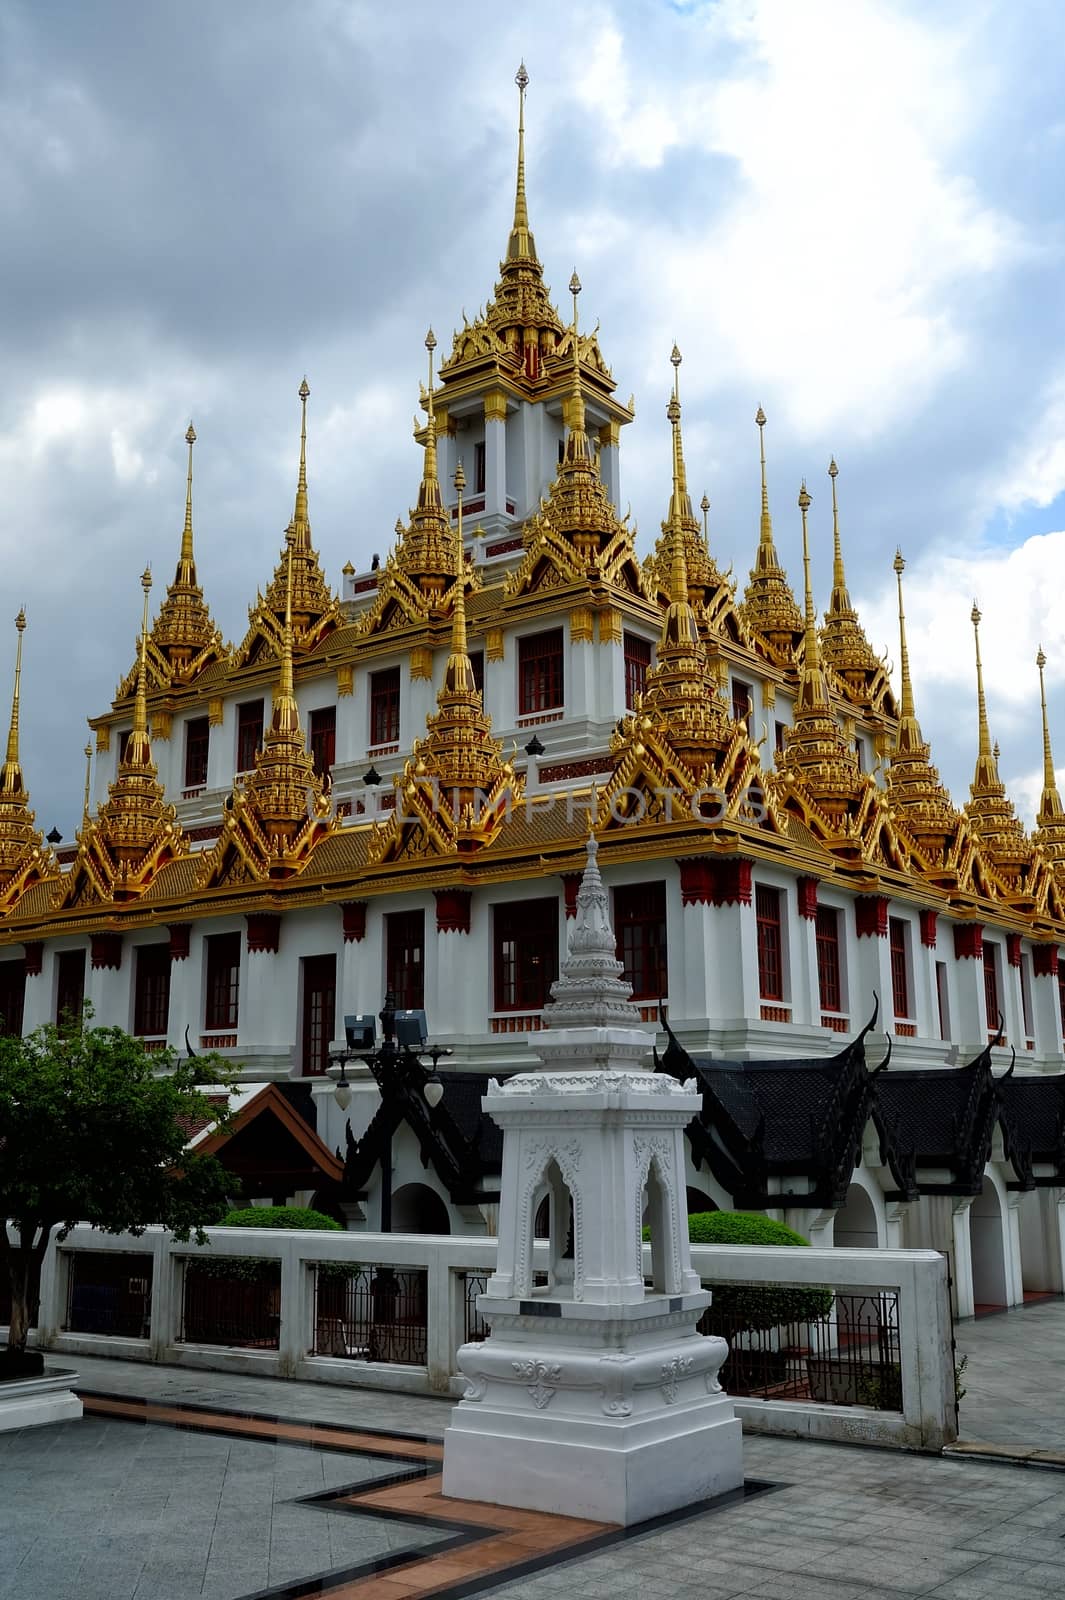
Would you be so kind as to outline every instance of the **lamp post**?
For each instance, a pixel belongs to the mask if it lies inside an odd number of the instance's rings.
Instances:
[[[331,1055],[331,1062],[340,1069],[333,1096],[343,1112],[351,1104],[352,1090],[346,1075],[347,1065],[353,1060],[360,1060],[371,1070],[383,1099],[394,1093],[397,1083],[403,1081],[420,1092],[431,1112],[439,1105],[444,1092],[436,1071],[439,1059],[452,1055],[451,1049],[427,1044],[425,1010],[397,1010],[394,990],[388,990],[380,1014],[382,1043],[376,1044],[375,1020],[372,1014],[345,1017],[345,1048]],[[380,1232],[390,1232],[392,1227],[392,1130],[387,1126],[381,1162],[382,1185],[380,1211]],[[425,1066],[423,1056],[429,1057],[432,1066]]]

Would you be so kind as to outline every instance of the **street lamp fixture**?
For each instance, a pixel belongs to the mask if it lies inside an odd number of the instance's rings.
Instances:
[[[537,757],[545,753],[545,747],[534,732],[532,737],[525,747],[525,753],[531,757]]]
[[[369,770],[363,776],[363,783],[367,786],[375,787],[380,785],[381,781],[380,775],[372,764]]]

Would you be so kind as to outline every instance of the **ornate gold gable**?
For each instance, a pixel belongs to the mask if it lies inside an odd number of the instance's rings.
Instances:
[[[764,441],[765,414],[760,406],[756,416],[760,440],[761,478],[761,510],[760,535],[755,566],[751,570],[740,613],[744,624],[754,639],[756,646],[776,665],[793,669],[795,653],[804,635],[803,620],[775,548],[768,498]]]
[[[326,790],[306,747],[294,693],[292,602],[297,539],[293,536],[290,544],[279,680],[274,692],[272,716],[253,768],[236,786],[225,808],[222,834],[213,849],[205,855],[199,873],[199,886],[205,888],[226,884],[291,878],[305,869],[317,844],[339,826]]]
[[[437,440],[433,364],[436,340],[431,328],[424,341],[429,354],[429,383],[424,395],[428,421],[424,433],[424,463],[417,504],[411,511],[409,526],[397,523],[398,543],[386,562],[373,605],[359,623],[359,635],[366,637],[412,626],[424,626],[428,621],[450,616],[454,610],[456,568],[455,545],[449,516],[443,505],[438,475]],[[462,563],[463,593],[481,588],[480,575]]]
[[[708,530],[709,499],[704,495],[701,505],[703,516],[702,526],[695,517],[687,482],[679,421],[676,438],[679,470],[678,484],[671,495],[669,510],[653,552],[644,562],[644,573],[648,589],[663,605],[669,606],[671,594],[673,525],[678,516],[682,534],[687,572],[689,602],[707,639],[721,635],[749,648],[749,640],[735,603],[735,584],[720,571],[710,552]],[[679,405],[679,368],[682,357],[675,343],[670,357],[674,368],[674,397]]]
[[[554,588],[609,586],[645,600],[650,598],[629,527],[618,519],[601,478],[597,460],[588,439],[580,368],[575,340],[569,408],[569,429],[565,454],[546,499],[522,532],[526,553],[518,568],[504,580],[504,604]],[[570,283],[574,309],[574,331],[577,327],[577,297],[581,287],[575,272]]]
[[[0,915],[9,913],[32,883],[58,876],[58,868],[51,850],[45,846],[41,833],[35,826],[35,815],[30,806],[19,755],[19,726],[22,638],[26,625],[25,613],[21,609],[15,622],[17,633],[16,661],[11,715],[5,763],[0,771]]]
[[[460,572],[453,586],[452,645],[437,703],[439,711],[427,719],[427,738],[417,741],[403,771],[395,780],[397,806],[388,822],[376,829],[370,845],[370,859],[374,864],[422,855],[476,852],[494,840],[514,805],[523,803],[524,780],[502,756],[502,742],[491,736],[491,720],[485,711],[468,653],[462,568],[465,564],[462,525],[462,492],[466,479],[460,462],[455,475],[458,509],[454,559]]]
[[[807,518],[810,499],[804,482],[798,500],[802,521],[805,610],[805,640],[793,720],[777,758],[779,787],[787,810],[799,816],[821,842],[837,856],[905,868],[907,855],[892,825],[874,780],[861,771],[855,750],[846,742],[832,709],[820,653],[812,591]]]
[[[833,457],[828,468],[832,486],[833,535],[834,546],[833,587],[821,634],[822,661],[833,673],[842,691],[852,703],[876,716],[897,716],[897,711],[885,664],[874,652],[868,641],[852,604],[846,582],[840,536],[836,484],[838,469]]]
[[[757,754],[744,724],[733,721],[689,601],[682,487],[681,412],[676,387],[667,411],[672,428],[673,474],[670,532],[671,600],[662,624],[655,665],[648,672],[645,690],[633,714],[621,720],[610,743],[614,769],[601,797],[597,829],[604,830],[633,823],[698,820],[733,824],[761,819],[776,833],[787,828],[772,795],[767,793]]]
[[[166,862],[188,853],[189,845],[172,805],[167,804],[151,751],[146,702],[148,602],[152,578],[147,570],[141,580],[145,595],[132,729],[119,763],[117,780],[109,786],[109,796],[93,820],[87,814],[78,838],[78,853],[68,875],[58,889],[54,901],[56,908],[105,901],[119,903],[140,897]]]
[[[307,496],[306,451],[306,409],[310,390],[305,378],[299,389],[302,411],[299,469],[294,512],[286,533],[286,544],[265,595],[259,593],[255,606],[249,609],[249,630],[232,658],[232,666],[237,669],[263,656],[282,655],[287,599],[291,588],[291,646],[294,653],[307,654],[344,622],[340,602],[328,587],[320,566],[318,553],[312,548]]]
[[[987,717],[979,639],[980,612],[974,601],[971,615],[974,631],[978,695],[978,755],[965,812],[982,853],[1005,886],[1007,897],[1022,903],[1029,901],[1034,891],[1033,870],[1037,867],[1032,845],[1015,813],[999,775],[997,746],[992,748]]]

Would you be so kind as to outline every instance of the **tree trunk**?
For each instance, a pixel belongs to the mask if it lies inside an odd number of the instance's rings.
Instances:
[[[43,1228],[39,1243],[32,1242],[36,1229],[20,1230],[20,1246],[14,1246],[7,1240],[6,1254],[11,1294],[11,1312],[8,1335],[8,1349],[21,1354],[25,1350],[30,1329],[36,1324],[39,1310],[41,1271],[51,1229]]]

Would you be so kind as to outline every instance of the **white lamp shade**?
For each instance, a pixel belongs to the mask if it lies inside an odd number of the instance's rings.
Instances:
[[[334,1098],[339,1108],[343,1111],[347,1111],[352,1099],[352,1090],[350,1086],[347,1082],[340,1082],[334,1090]]]
[[[438,1080],[430,1080],[424,1087],[424,1097],[430,1109],[435,1109],[440,1103],[443,1097],[444,1087]]]

